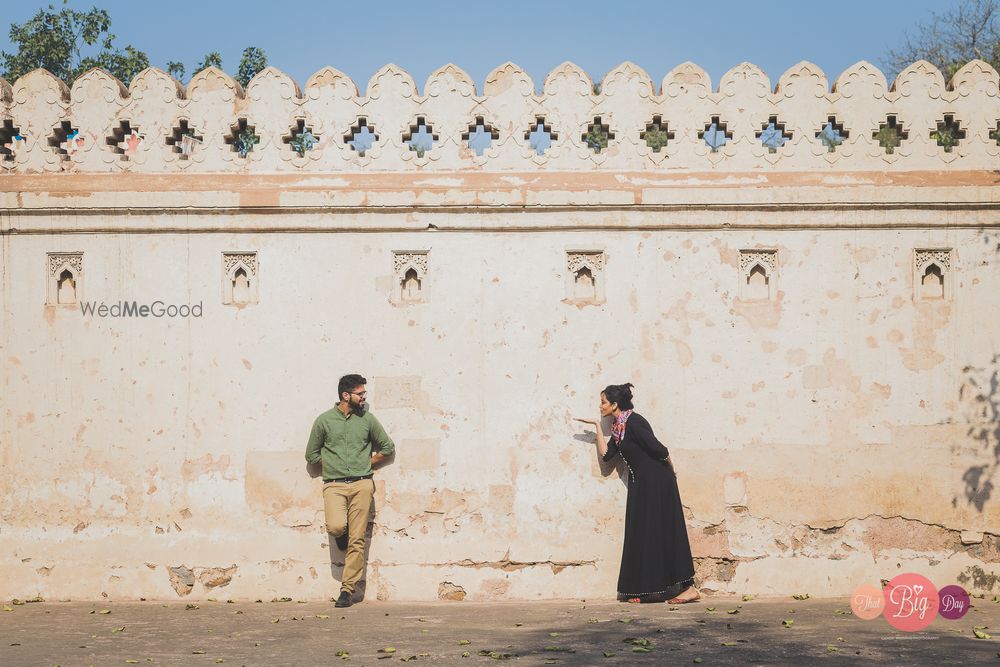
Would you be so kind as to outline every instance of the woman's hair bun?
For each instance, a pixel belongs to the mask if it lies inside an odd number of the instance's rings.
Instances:
[[[633,396],[632,389],[634,385],[630,383],[616,385],[609,385],[604,392],[606,398],[610,403],[617,404],[620,409],[627,410],[633,408],[632,399]]]

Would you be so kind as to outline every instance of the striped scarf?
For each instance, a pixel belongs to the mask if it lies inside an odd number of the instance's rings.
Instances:
[[[626,422],[634,410],[629,410],[623,411],[616,417],[611,429],[615,444],[618,445],[623,437],[625,432]]]

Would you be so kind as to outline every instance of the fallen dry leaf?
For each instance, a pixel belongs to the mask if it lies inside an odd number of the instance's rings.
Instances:
[[[498,651],[484,650],[479,651],[479,655],[491,658],[497,660],[506,660],[512,657],[512,654]]]

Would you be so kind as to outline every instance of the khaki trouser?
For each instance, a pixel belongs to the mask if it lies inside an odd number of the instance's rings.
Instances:
[[[348,543],[342,577],[341,590],[353,595],[357,582],[363,577],[365,565],[364,559],[366,531],[373,505],[374,485],[373,479],[362,479],[354,482],[326,482],[323,487],[324,508],[327,531],[334,537],[342,536],[346,531],[348,535]]]

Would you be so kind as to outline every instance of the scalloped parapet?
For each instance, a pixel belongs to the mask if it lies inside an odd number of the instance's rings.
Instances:
[[[224,71],[210,67],[195,74],[185,88],[165,71],[150,67],[135,77],[129,88],[102,70],[90,70],[68,87],[45,70],[35,70],[13,82],[0,81],[1,111],[25,136],[2,172],[226,172],[451,171],[469,169],[480,171],[756,171],[997,169],[1000,76],[987,62],[971,61],[948,81],[927,61],[914,62],[890,83],[877,67],[861,60],[831,80],[817,65],[803,60],[773,79],[753,63],[740,63],[724,74],[715,88],[705,70],[691,62],[680,64],[658,81],[638,65],[627,61],[607,72],[598,86],[582,68],[568,61],[551,70],[538,89],[533,78],[511,61],[489,72],[479,93],[475,80],[453,63],[432,72],[421,90],[408,72],[390,63],[373,74],[363,93],[349,76],[328,66],[311,75],[304,87],[273,66],[258,73],[245,89]],[[418,122],[431,127],[438,138],[428,151],[412,152],[405,139]],[[471,150],[467,137],[480,121],[496,134],[487,150]],[[316,137],[308,153],[291,149],[289,140],[300,123]],[[556,139],[539,151],[527,137],[541,118]],[[358,152],[351,143],[351,129],[361,123],[374,131],[371,146]],[[596,151],[585,137],[598,121],[610,131],[608,145]],[[244,154],[234,149],[233,136],[251,127],[258,141]],[[886,147],[885,125],[901,126],[900,144]],[[193,129],[199,140],[185,140],[186,153],[179,159],[178,136]],[[135,131],[127,155],[115,137]],[[962,133],[942,138],[941,127],[961,127]]]

